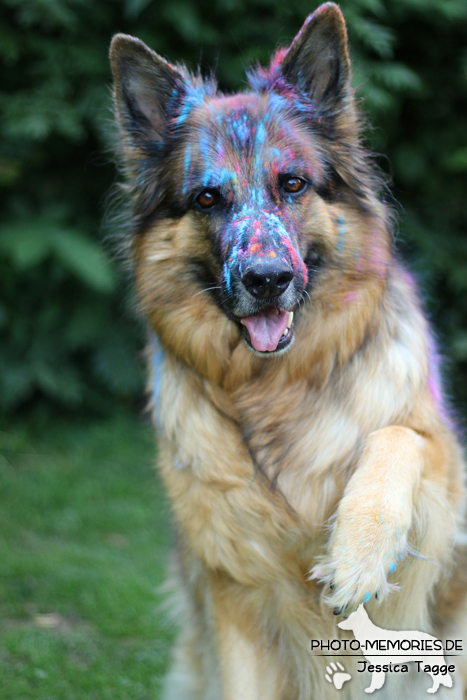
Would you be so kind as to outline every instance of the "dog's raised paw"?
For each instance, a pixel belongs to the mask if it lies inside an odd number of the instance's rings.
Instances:
[[[400,590],[397,584],[388,582],[384,566],[378,565],[373,569],[364,567],[366,562],[363,559],[363,565],[357,566],[350,564],[339,569],[339,563],[332,560],[322,561],[311,569],[308,579],[314,579],[325,585],[324,592],[324,600],[333,610],[334,616],[348,615],[362,603],[366,603],[372,598],[379,602],[384,599],[391,590]],[[332,589],[328,584],[331,577],[336,578],[338,582]]]
[[[333,684],[336,689],[340,690],[343,686],[345,682],[351,680],[351,675],[345,672],[345,668],[338,662],[337,663],[331,662],[326,668],[325,678],[328,682]]]
[[[335,616],[350,612],[361,603],[367,603],[372,597],[381,602],[391,590],[398,590],[397,584],[387,580],[407,554],[406,528],[395,529],[394,524],[390,525],[382,519],[378,522],[365,523],[366,519],[364,515],[356,528],[356,522],[342,517],[338,522],[329,547],[329,553],[320,558],[309,574],[309,579],[314,579],[325,585],[324,600],[333,609]]]

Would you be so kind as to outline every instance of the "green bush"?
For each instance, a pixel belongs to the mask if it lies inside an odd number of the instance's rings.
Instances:
[[[147,0],[5,0],[0,8],[0,58],[2,62],[2,85],[0,91],[0,183],[3,215],[0,227],[0,410],[15,411],[32,404],[72,410],[110,411],[115,403],[129,403],[141,396],[144,373],[138,363],[145,332],[133,317],[131,296],[123,269],[115,262],[111,244],[101,245],[112,230],[102,230],[107,195],[116,177],[112,156],[113,129],[107,51],[111,35],[120,30],[137,36],[171,60],[186,60],[192,67],[216,65],[221,87],[229,91],[244,86],[244,67],[254,61],[267,62],[276,43],[288,44],[316,2],[267,0],[163,0],[154,3]],[[453,358],[452,370],[459,398],[466,399],[467,357],[467,251],[465,198],[467,167],[467,4],[462,0],[349,0],[340,4],[348,22],[356,84],[374,127],[367,136],[371,147],[390,156],[380,164],[392,173],[400,225],[398,236],[427,293],[430,310],[437,319],[444,347]]]

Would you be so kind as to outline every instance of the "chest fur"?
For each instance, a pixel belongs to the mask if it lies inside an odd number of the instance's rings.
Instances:
[[[247,581],[277,575],[277,568],[289,567],[303,580],[303,571],[326,537],[324,524],[334,511],[370,432],[389,425],[406,423],[426,374],[423,353],[411,348],[399,337],[390,341],[378,339],[360,352],[341,371],[336,371],[324,386],[316,387],[304,380],[292,383],[279,371],[270,382],[261,378],[231,395],[215,388],[159,349],[154,351],[154,407],[160,440],[160,467],[177,519],[195,551],[209,566],[226,568]]]

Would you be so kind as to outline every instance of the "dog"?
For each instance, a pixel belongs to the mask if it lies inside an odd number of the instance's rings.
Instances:
[[[429,634],[417,631],[396,632],[380,628],[372,623],[363,605],[361,603],[359,608],[346,619],[337,624],[340,629],[352,631],[355,638],[359,641],[365,657],[375,669],[372,673],[371,685],[364,691],[370,694],[384,685],[388,664],[394,663],[399,665],[414,662],[432,677],[433,684],[427,693],[435,693],[441,684],[451,689],[453,682],[448,670],[448,666],[442,653],[435,653],[443,648],[441,641]],[[409,648],[412,652],[406,655],[398,653],[399,644],[403,651]],[[376,645],[377,640],[383,642],[382,649],[378,651]],[[373,654],[366,651],[367,643],[371,644],[370,649],[376,650]],[[411,648],[423,651],[424,644],[426,653],[413,652]],[[384,652],[391,650],[395,651],[392,655]]]
[[[338,6],[327,2],[310,15],[289,47],[277,50],[269,67],[255,67],[248,72],[249,89],[233,95],[219,93],[215,80],[166,61],[139,40],[122,34],[114,36],[110,51],[120,152],[132,216],[129,248],[139,309],[148,322],[152,402],[159,444],[158,464],[172,507],[176,531],[176,574],[182,625],[163,696],[172,700],[327,700],[337,691],[325,678],[327,657],[310,652],[310,639],[340,639],[337,616],[365,602],[374,622],[383,627],[423,630],[440,638],[465,639],[466,587],[465,549],[461,543],[465,497],[463,456],[443,394],[436,349],[414,280],[397,257],[391,238],[393,214],[379,196],[380,180],[360,139],[362,127],[354,96],[345,22]],[[380,698],[417,698],[425,695],[424,674],[411,674],[408,680],[389,673]],[[449,698],[461,698],[467,685],[466,662],[459,656]],[[348,698],[361,698],[363,674],[355,674],[341,691]]]

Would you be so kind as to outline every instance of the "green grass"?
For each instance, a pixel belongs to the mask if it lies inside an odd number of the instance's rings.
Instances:
[[[153,468],[155,452],[152,428],[127,416],[119,416],[103,424],[82,426],[60,423],[41,431],[24,425],[0,433],[0,700],[156,700],[167,663],[172,632],[159,608],[162,599],[158,589],[164,578],[170,540],[170,511]]]

